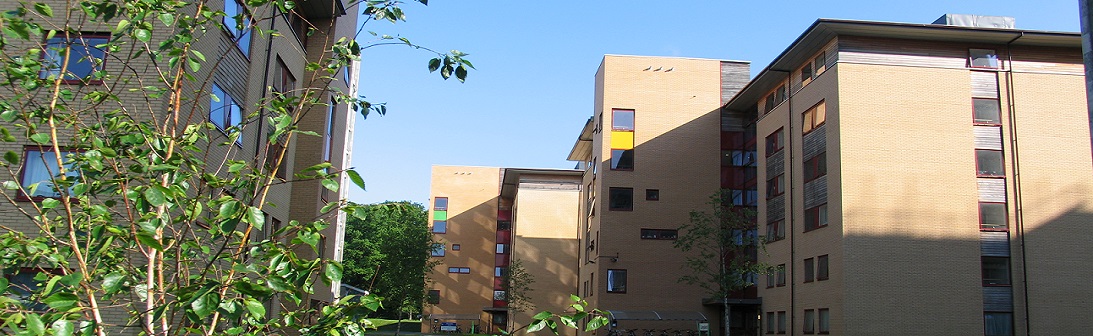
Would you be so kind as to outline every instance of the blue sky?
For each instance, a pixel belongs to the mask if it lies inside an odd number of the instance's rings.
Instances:
[[[428,7],[412,1],[403,6],[408,22],[370,22],[364,30],[405,37],[417,44],[443,51],[455,49],[468,53],[477,70],[471,71],[465,84],[452,79],[444,81],[427,70],[428,52],[397,46],[368,48],[362,57],[360,93],[374,102],[387,102],[388,114],[358,118],[355,131],[353,165],[367,182],[367,192],[352,186],[350,200],[362,203],[402,200],[426,203],[429,197],[430,169],[433,164],[541,168],[572,168],[576,164],[565,159],[586,119],[592,115],[594,74],[604,54],[671,56],[752,61],[752,75],[761,70],[818,18],[929,23],[946,13],[1014,16],[1017,28],[1056,31],[1079,31],[1078,0],[1017,1],[922,0],[918,1],[645,1],[601,0],[572,2],[550,1],[457,1],[433,0]]]

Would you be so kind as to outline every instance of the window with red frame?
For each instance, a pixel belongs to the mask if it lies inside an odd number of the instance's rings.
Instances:
[[[62,66],[65,71],[63,79],[64,83],[75,83],[102,84],[101,77],[97,76],[95,72],[102,71],[107,51],[100,47],[108,42],[110,38],[110,33],[75,33],[66,38],[62,33],[45,41],[46,49],[43,55],[42,69],[39,74],[41,79],[61,77]],[[68,64],[65,68],[66,59]]]
[[[1003,152],[999,150],[975,149],[976,159],[977,175],[985,177],[1001,177],[1005,175]]]
[[[999,99],[979,98],[973,98],[973,103],[974,113],[973,120],[975,124],[996,125],[1001,125],[1001,111]]]
[[[36,199],[61,197],[61,193],[54,181],[59,182],[63,185],[68,185],[71,192],[71,186],[75,184],[79,178],[80,174],[68,157],[71,154],[78,154],[78,151],[61,151],[61,160],[64,164],[66,172],[64,176],[57,176],[60,172],[55,153],[48,150],[40,150],[36,147],[27,146],[24,150],[23,163],[21,174],[21,185],[25,191],[19,198],[24,199]]]
[[[804,162],[804,181],[807,182],[814,180],[822,176],[826,175],[827,170],[826,157],[826,151]]]
[[[1008,222],[1007,207],[1005,203],[1001,203],[979,202],[979,221],[981,230],[1002,231],[1008,230]]]
[[[766,156],[768,157],[780,150],[784,147],[784,138],[783,133],[781,128],[766,137]]]
[[[969,49],[969,59],[968,61],[969,67],[976,68],[985,68],[998,69],[1000,64],[999,58],[995,50],[991,49]]]
[[[1010,273],[1009,258],[1005,257],[982,257],[982,282],[984,286],[1010,286]]]
[[[826,120],[826,106],[824,101],[822,101],[805,111],[802,115],[802,133],[806,134],[824,124]]]
[[[766,241],[771,242],[781,240],[785,238],[785,233],[784,220],[777,220],[767,224],[767,232]]]
[[[776,286],[781,287],[786,285],[786,266],[785,264],[781,264],[777,266],[776,271],[776,282],[777,280]]]
[[[828,209],[827,204],[823,204],[806,210],[805,215],[804,231],[811,231],[822,227],[826,227],[828,223]]]
[[[773,178],[767,181],[767,199],[769,199],[784,194],[784,175],[778,175]]]
[[[814,281],[815,277],[815,258],[806,258],[804,261],[804,272],[803,270],[804,276],[804,282],[810,282]]]
[[[821,281],[829,279],[829,259],[828,255],[822,255],[817,257],[816,262],[817,262],[816,269],[816,280]]]
[[[448,198],[446,197],[435,197],[434,200],[434,210],[442,211],[446,211],[448,206]]]

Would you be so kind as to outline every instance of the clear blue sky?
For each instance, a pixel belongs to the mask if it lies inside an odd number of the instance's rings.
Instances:
[[[361,93],[374,102],[387,102],[388,115],[358,118],[355,131],[353,165],[367,182],[367,192],[352,186],[350,200],[363,203],[404,200],[426,203],[429,197],[430,169],[433,164],[543,168],[572,168],[576,164],[565,159],[586,119],[592,115],[594,74],[604,54],[672,56],[752,61],[752,75],[761,70],[818,18],[828,18],[919,23],[929,23],[946,13],[1014,16],[1018,28],[1057,31],[1079,31],[1078,0],[1010,1],[925,0],[915,1],[644,1],[604,0],[569,2],[551,1],[475,1],[433,0],[428,7],[412,1],[403,6],[408,21],[395,24],[372,22],[364,30],[409,38],[412,42],[439,50],[461,49],[477,67],[463,84],[453,79],[445,81],[427,71],[428,52],[393,46],[366,49],[361,65]]]

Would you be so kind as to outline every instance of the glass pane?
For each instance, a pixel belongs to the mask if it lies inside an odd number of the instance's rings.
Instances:
[[[819,309],[818,312],[819,321],[818,322],[818,326],[819,332],[829,332],[829,309]]]
[[[634,149],[624,150],[618,150],[612,149],[611,166],[611,170],[632,170],[634,167]]]
[[[609,210],[632,210],[633,206],[633,189],[629,188],[610,188],[609,201]]]
[[[434,210],[447,210],[448,202],[448,198],[446,197],[436,197],[434,200]]]
[[[445,233],[446,231],[446,221],[434,221],[433,229],[432,232],[435,233]]]
[[[1003,163],[1003,155],[1001,151],[989,150],[976,150],[977,166],[977,171],[978,175],[993,176],[1004,176],[1005,174]]]
[[[1000,124],[1000,104],[998,99],[980,99],[973,99],[974,113],[974,123],[996,124]]]
[[[804,311],[804,322],[803,329],[805,333],[813,333],[815,330],[815,311],[810,309]]]
[[[971,67],[992,68],[998,68],[999,66],[998,57],[995,50],[983,49],[970,49],[969,53],[970,55],[970,63]]]
[[[227,128],[226,122],[227,120],[226,116],[229,111],[227,111],[228,98],[222,89],[217,84],[213,84],[212,89],[212,95],[210,99],[210,111],[209,120],[215,125],[222,130]]]
[[[1006,204],[1002,203],[979,203],[980,211],[980,221],[981,229],[1007,229],[1007,211]]]
[[[607,291],[610,292],[626,292],[626,270],[608,270]]]
[[[820,102],[815,108],[814,117],[814,127],[818,127],[820,125],[824,124],[826,120],[826,106],[824,102]]]
[[[817,257],[817,280],[825,280],[829,278],[829,268],[828,270],[829,259],[827,255]]]
[[[814,277],[814,273],[815,269],[814,259],[810,258],[806,258],[804,264],[804,281],[807,282],[813,281]]]
[[[1008,336],[1012,335],[1013,326],[1012,325],[1012,313],[988,312],[984,314],[984,336]]]
[[[1010,285],[1010,279],[1009,258],[1001,257],[982,257],[982,269],[983,285]]]
[[[635,130],[634,110],[613,110],[612,125],[612,130]]]

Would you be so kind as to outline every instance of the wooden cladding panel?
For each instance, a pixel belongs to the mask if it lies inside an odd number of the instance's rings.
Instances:
[[[827,176],[825,175],[808,182],[804,186],[804,208],[807,209],[812,208],[828,202],[828,189]]]
[[[782,149],[770,156],[766,160],[766,178],[769,179],[773,177],[785,173],[785,168],[784,164],[785,162],[784,157],[785,149]]]
[[[983,202],[991,202],[1002,203],[1006,202],[1006,194],[1005,179],[995,178],[979,178],[977,180],[978,186],[979,200]]]
[[[999,97],[998,81],[997,72],[985,71],[971,71],[972,96],[976,98],[987,98],[998,99]]]
[[[807,161],[807,160],[811,159],[817,155],[826,151],[826,124],[815,129],[803,136],[803,145],[802,150],[803,160]]]
[[[1010,246],[1008,232],[1002,231],[980,231],[981,241],[981,256],[1000,257],[1010,257]]]
[[[767,223],[778,220],[781,220],[785,218],[785,198],[786,194],[783,194],[767,200]]]
[[[1007,286],[1005,287],[1000,286],[996,287],[983,287],[983,291],[984,311],[1001,312],[1013,312],[1013,303],[1012,288]]]
[[[919,66],[953,68],[966,68],[968,47],[964,44],[898,39],[887,39],[853,36],[840,36],[838,46],[839,53],[838,62],[857,62],[862,63],[907,66]]]
[[[1002,146],[1001,127],[995,126],[973,126],[975,149],[981,149],[1002,150]]]

